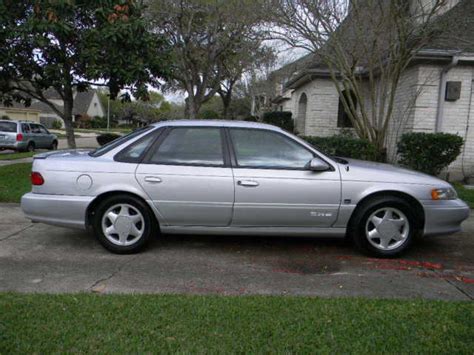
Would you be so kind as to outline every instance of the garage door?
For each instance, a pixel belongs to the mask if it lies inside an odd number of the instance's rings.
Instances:
[[[34,112],[20,111],[6,111],[6,115],[12,120],[27,120],[37,122],[39,122],[39,113]]]

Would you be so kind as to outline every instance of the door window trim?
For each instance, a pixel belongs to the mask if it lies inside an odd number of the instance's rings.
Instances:
[[[141,164],[145,158],[156,142],[164,132],[166,130],[161,127],[160,128],[153,130],[147,134],[130,144],[125,147],[113,156],[113,160],[117,162],[126,163]],[[136,144],[139,144],[151,136],[156,136],[152,140],[151,144],[147,147],[145,149],[140,155],[140,156],[134,159],[132,158],[128,158],[123,157],[127,152],[130,148]]]
[[[150,147],[147,152],[140,164],[161,165],[180,166],[203,167],[226,168],[230,168],[231,166],[229,150],[226,139],[224,127],[214,126],[196,126],[190,125],[188,126],[170,126],[166,127],[164,132],[160,136]],[[158,150],[161,145],[171,132],[172,130],[177,129],[184,129],[182,128],[195,129],[215,129],[219,130],[220,136],[221,145],[223,157],[223,164],[212,164],[190,163],[160,163],[152,162],[151,159],[154,153]]]
[[[322,160],[329,165],[330,169],[327,171],[335,171],[333,164],[316,152],[310,149],[291,137],[284,134],[284,133],[264,128],[244,127],[226,127],[227,137],[229,143],[231,155],[232,167],[234,169],[254,169],[277,170],[300,171],[312,171],[307,168],[278,167],[262,166],[243,166],[239,165],[234,145],[230,131],[233,129],[242,130],[246,130],[261,131],[270,132],[284,137],[285,138],[290,140],[299,146],[305,149],[311,153],[313,157],[317,157]]]

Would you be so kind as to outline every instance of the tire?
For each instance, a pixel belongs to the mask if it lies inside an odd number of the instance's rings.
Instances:
[[[49,149],[50,150],[57,150],[58,146],[58,142],[57,141],[53,141]]]
[[[117,254],[131,254],[139,252],[147,245],[157,229],[155,218],[147,204],[139,199],[129,195],[121,195],[110,196],[98,204],[92,222],[93,231],[100,244],[110,251]],[[120,230],[123,233],[119,234]]]
[[[34,152],[35,150],[35,144],[33,142],[29,142],[27,146],[25,151],[28,152]]]
[[[407,201],[399,197],[393,196],[380,196],[367,201],[357,208],[352,218],[348,229],[350,236],[357,248],[366,254],[373,256],[382,258],[397,257],[407,250],[410,246],[418,232],[417,225],[417,214]]]

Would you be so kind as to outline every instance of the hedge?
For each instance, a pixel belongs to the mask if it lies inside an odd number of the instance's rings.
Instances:
[[[368,140],[342,135],[334,135],[329,137],[307,136],[300,137],[323,152],[331,155],[349,158],[377,161],[378,156],[377,149]]]
[[[444,133],[434,133],[412,132],[403,134],[397,146],[397,151],[400,156],[399,163],[412,169],[436,176],[445,168],[456,159],[461,152],[463,141],[462,137],[454,134]]]
[[[289,132],[293,132],[294,130],[294,123],[292,119],[292,113],[288,111],[275,111],[271,112],[268,112],[264,113],[263,118],[263,122],[269,124],[277,126]]]

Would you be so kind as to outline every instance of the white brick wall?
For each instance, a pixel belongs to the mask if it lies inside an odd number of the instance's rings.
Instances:
[[[387,157],[390,162],[396,162],[396,143],[402,134],[409,131],[424,132],[435,132],[439,90],[439,80],[442,67],[435,65],[418,65],[409,68],[402,76],[397,92],[393,116],[386,139]],[[461,98],[453,103],[445,101],[442,131],[459,135],[466,139],[463,153],[449,168],[450,180],[457,180],[467,177],[474,177],[474,102],[472,102],[472,92],[474,76],[474,67],[459,65],[450,70],[447,76],[447,81],[462,81]],[[337,126],[338,102],[338,93],[331,80],[318,78],[292,92],[291,100],[285,102],[285,109],[291,111],[295,120],[298,116],[298,101],[302,93],[306,93],[308,100],[306,114],[306,119],[304,135],[328,136],[340,133],[340,129]]]

